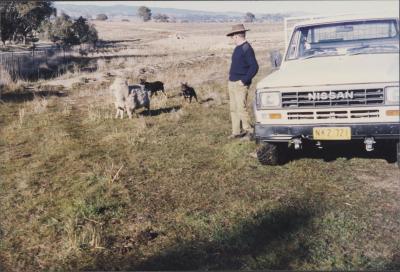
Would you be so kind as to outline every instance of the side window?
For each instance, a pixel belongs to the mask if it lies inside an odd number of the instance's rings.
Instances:
[[[288,60],[294,59],[297,57],[298,49],[298,45],[299,41],[300,31],[297,30],[293,35],[291,41],[289,45],[287,57]]]

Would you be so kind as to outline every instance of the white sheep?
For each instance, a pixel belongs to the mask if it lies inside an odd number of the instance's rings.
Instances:
[[[119,77],[118,76],[110,87],[115,99],[116,114],[115,118],[121,117],[122,120],[124,113],[125,108],[126,110],[126,105],[128,101],[129,92],[128,91],[128,86],[127,81]]]
[[[144,90],[143,86],[139,85],[128,86],[127,81],[118,76],[113,83],[110,87],[113,93],[115,98],[116,114],[115,118],[119,117],[123,120],[124,111],[126,110],[129,118],[132,118],[132,115],[135,110],[143,107],[150,111],[150,100],[148,94],[148,92]]]

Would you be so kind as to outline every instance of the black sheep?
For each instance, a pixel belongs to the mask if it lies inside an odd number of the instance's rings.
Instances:
[[[156,96],[158,91],[162,91],[163,94],[166,95],[164,87],[164,83],[160,81],[150,82],[146,82],[146,80],[144,79],[140,79],[140,84],[145,87],[143,88],[147,91],[150,92],[150,97],[152,97],[154,93]]]

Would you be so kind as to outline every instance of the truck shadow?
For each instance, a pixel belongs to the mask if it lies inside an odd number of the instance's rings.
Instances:
[[[400,253],[398,253],[394,255],[392,259],[391,263],[390,263],[386,265],[385,269],[389,270],[398,271],[400,270]]]
[[[218,232],[207,238],[179,242],[144,260],[137,259],[137,255],[118,257],[113,254],[108,256],[102,255],[97,257],[94,263],[94,267],[84,269],[107,270],[176,270],[241,269],[246,268],[250,264],[254,267],[265,269],[290,269],[294,265],[306,260],[309,256],[309,249],[307,245],[307,236],[312,235],[311,224],[313,218],[318,216],[322,210],[322,201],[307,199],[289,199],[275,210],[261,211],[232,227],[227,228],[223,231]]]
[[[394,142],[389,143],[376,143],[374,151],[369,152],[365,150],[365,145],[361,142],[356,142],[353,141],[345,143],[330,143],[323,147],[323,149],[318,149],[317,147],[309,145],[305,145],[301,151],[291,150],[289,153],[289,160],[292,161],[304,158],[322,159],[327,162],[334,161],[340,158],[344,158],[348,160],[355,158],[360,158],[383,159],[390,163],[396,162],[396,148]]]

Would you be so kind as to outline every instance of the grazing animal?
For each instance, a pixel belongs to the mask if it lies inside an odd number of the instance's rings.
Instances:
[[[160,81],[150,82],[146,82],[146,80],[144,79],[140,79],[140,85],[144,86],[144,88],[145,90],[150,92],[150,97],[152,97],[154,93],[155,94],[157,95],[157,92],[160,91],[166,96],[166,95],[164,87],[164,83]]]
[[[150,100],[148,91],[144,89],[142,85],[130,85],[129,87],[128,85],[129,93],[131,100],[130,109],[133,113],[136,109],[145,108],[149,113],[150,109]]]
[[[132,114],[135,110],[143,107],[149,110],[150,108],[150,100],[147,93],[141,85],[137,85],[129,86],[128,85],[127,81],[119,77],[118,76],[110,87],[112,91],[115,98],[115,102],[116,112],[115,118],[119,117],[123,120],[124,111],[126,110],[129,118],[132,118]]]
[[[188,98],[190,103],[191,103],[193,96],[196,100],[197,103],[198,101],[197,96],[195,91],[194,88],[190,87],[187,83],[181,83],[181,92],[185,100],[185,102]]]

